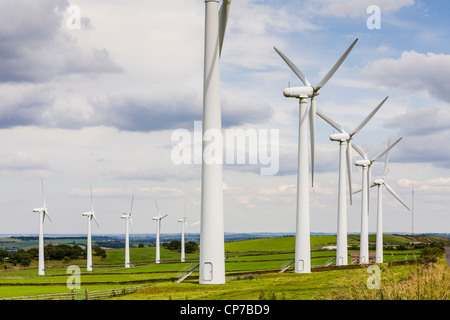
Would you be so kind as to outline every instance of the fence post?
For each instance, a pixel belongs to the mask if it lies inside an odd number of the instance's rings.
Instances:
[[[85,290],[85,299],[88,300],[89,300],[89,296],[88,289],[87,287]]]
[[[75,289],[72,289],[71,293],[72,295],[72,300],[75,300]]]

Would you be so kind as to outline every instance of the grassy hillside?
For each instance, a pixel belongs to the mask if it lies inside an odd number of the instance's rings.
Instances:
[[[57,292],[69,292],[66,283],[69,276],[66,272],[68,266],[77,264],[81,269],[81,281],[82,289],[112,288],[140,283],[152,284],[149,288],[128,298],[139,299],[182,299],[186,298],[188,288],[198,293],[189,293],[189,299],[221,299],[253,299],[261,294],[261,290],[266,292],[262,294],[275,294],[290,299],[312,299],[319,291],[339,287],[339,282],[360,277],[366,278],[365,269],[337,270],[300,275],[292,273],[292,266],[284,275],[277,272],[294,259],[295,237],[281,237],[279,238],[257,239],[229,242],[225,243],[227,282],[227,286],[210,287],[198,286],[198,273],[194,273],[192,277],[179,284],[172,282],[187,270],[198,264],[198,253],[186,254],[187,262],[180,262],[180,253],[161,248],[161,264],[155,264],[155,247],[130,248],[132,268],[124,269],[124,249],[108,249],[106,258],[94,257],[94,272],[85,272],[86,261],[82,259],[70,261],[46,261],[47,276],[37,276],[37,262],[33,261],[30,267],[11,266],[10,264],[2,264],[7,268],[0,271],[0,297]],[[320,266],[329,263],[335,256],[336,252],[332,250],[321,250],[325,246],[335,245],[337,236],[311,236],[312,266]],[[412,260],[420,257],[420,250],[404,250],[390,249],[385,251],[384,262]],[[403,244],[411,242],[411,237],[395,236],[388,235],[385,242]],[[409,274],[415,266],[393,267],[392,272]],[[349,243],[359,243],[353,236],[349,236]],[[163,295],[158,290],[171,293]],[[262,276],[261,272],[270,273]],[[247,276],[252,272],[259,272],[254,274]],[[433,241],[432,237],[427,240]]]

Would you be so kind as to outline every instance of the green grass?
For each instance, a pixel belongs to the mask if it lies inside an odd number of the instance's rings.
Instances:
[[[172,283],[181,270],[198,264],[198,253],[186,255],[187,262],[180,263],[180,252],[174,252],[161,248],[162,264],[155,264],[155,247],[130,248],[131,262],[135,267],[128,269],[124,268],[124,249],[108,249],[106,259],[94,258],[94,272],[85,272],[86,261],[82,259],[68,262],[46,262],[47,276],[37,276],[36,261],[28,268],[7,269],[0,272],[0,297],[6,297],[61,292],[69,292],[66,283],[69,276],[66,272],[68,265],[78,265],[81,269],[81,289],[95,290],[125,286],[119,282],[141,281],[148,282],[156,279],[165,280],[163,283],[153,284],[142,292],[129,296],[134,299],[179,299],[185,299],[188,291],[192,290],[190,299],[220,299],[224,297],[228,299],[253,299],[261,294],[261,290],[272,291],[279,297],[283,296],[287,299],[310,299],[314,293],[335,286],[336,281],[348,277],[352,278],[360,276],[366,278],[365,269],[316,272],[309,274],[275,273],[294,259],[295,237],[268,238],[229,242],[225,243],[226,256],[226,272],[230,274],[251,271],[273,271],[273,273],[244,280],[235,280],[227,276],[227,285],[211,286],[198,286],[198,272],[193,274],[195,280],[186,280],[180,284]],[[327,250],[318,251],[324,246],[336,244],[336,236],[311,236],[312,266],[323,265],[335,256],[336,252]],[[385,251],[384,262],[417,258],[421,251]],[[395,236],[394,241],[407,241],[399,236]]]

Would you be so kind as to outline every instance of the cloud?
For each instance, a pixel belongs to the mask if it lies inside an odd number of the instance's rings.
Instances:
[[[27,82],[36,83],[50,81],[59,76],[65,76],[75,74],[82,74],[91,76],[106,73],[116,73],[122,71],[121,67],[115,64],[111,55],[107,50],[94,48],[81,48],[73,38],[64,29],[65,10],[68,5],[68,1],[56,0],[44,0],[37,2],[33,2],[22,0],[5,0],[0,3],[0,82]],[[82,19],[84,24],[86,26],[86,19]]]
[[[39,156],[34,155],[26,152],[16,152],[12,153],[4,153],[0,154],[0,173],[3,175],[17,175],[22,176],[28,173],[38,173],[42,175],[43,173],[47,172],[50,167],[49,163],[44,159]]]
[[[383,13],[394,12],[402,8],[414,5],[414,0],[398,0],[394,1],[386,0],[379,0],[375,2],[371,0],[349,0],[345,1],[335,0],[325,0],[320,2],[316,1],[310,2],[307,4],[312,7],[316,13],[323,15],[341,17],[355,17],[363,15],[366,15],[366,9],[371,5],[375,4],[380,7],[380,11]]]
[[[384,124],[386,128],[396,129],[400,134],[410,136],[425,136],[448,131],[450,128],[450,112],[446,109],[434,107],[426,107],[424,108],[410,110],[404,114],[387,120]]]
[[[431,52],[426,54],[413,51],[406,51],[402,53],[400,58],[396,59],[389,58],[373,61],[368,66],[363,69],[363,74],[365,75],[382,87],[402,89],[408,92],[426,92],[433,97],[446,102],[450,102],[450,83],[448,80],[450,77],[450,55],[446,54],[436,54]]]

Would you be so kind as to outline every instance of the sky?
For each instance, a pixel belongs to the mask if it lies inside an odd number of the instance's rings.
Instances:
[[[92,189],[95,212],[100,228],[93,224],[93,234],[125,233],[125,221],[119,217],[129,211],[133,194],[133,228],[135,234],[156,233],[156,224],[151,218],[157,215],[156,201],[161,212],[169,215],[162,222],[162,233],[180,233],[181,226],[177,219],[187,215],[187,232],[199,232],[200,209],[201,193],[201,165],[197,163],[174,163],[172,153],[179,141],[173,141],[173,133],[180,129],[193,134],[202,116],[204,28],[204,0],[151,1],[99,0],[0,0],[0,187],[2,204],[0,234],[38,234],[38,215],[31,210],[42,205],[41,177],[44,183],[46,204],[52,221],[44,221],[45,234],[84,234],[88,220],[80,214],[91,208],[90,185]],[[386,97],[390,97],[372,119],[351,141],[372,157],[387,147],[389,141],[403,138],[390,152],[386,181],[411,208],[414,203],[414,233],[450,232],[450,83],[449,2],[443,0],[313,1],[233,0],[221,57],[221,101],[223,130],[248,130],[276,137],[278,169],[275,174],[261,175],[262,163],[228,163],[223,166],[224,221],[225,232],[295,232],[298,119],[298,100],[282,96],[283,88],[303,85],[274,50],[274,45],[293,61],[314,86],[357,37],[358,42],[340,68],[322,89],[317,99],[317,108],[350,132]],[[311,231],[333,233],[337,230],[338,145],[328,138],[336,130],[317,117],[314,184],[310,189]],[[411,232],[413,219],[410,212],[383,189],[384,232]],[[348,232],[360,232],[361,196],[359,192],[348,205]],[[376,232],[377,193],[374,187],[370,192],[369,232]],[[352,190],[361,188],[361,168],[352,166]],[[372,172],[373,178],[383,176],[385,157],[375,162]],[[374,3],[380,11],[367,10]],[[361,158],[354,152],[353,161]]]

